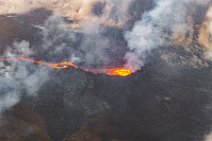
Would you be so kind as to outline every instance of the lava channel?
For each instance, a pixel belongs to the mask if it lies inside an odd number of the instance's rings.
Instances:
[[[97,68],[81,68],[79,67],[75,64],[69,61],[65,61],[57,63],[50,63],[43,61],[34,60],[29,58],[21,57],[17,58],[0,58],[0,61],[21,61],[30,62],[30,63],[43,65],[56,69],[67,69],[69,67],[77,68],[87,72],[89,72],[97,74],[106,74],[112,76],[123,76],[121,77],[127,76],[133,73],[132,72],[130,69],[124,68],[106,68],[102,69],[101,67],[101,69]]]

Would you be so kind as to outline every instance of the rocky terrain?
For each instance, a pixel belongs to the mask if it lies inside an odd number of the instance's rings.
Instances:
[[[136,72],[131,75],[125,77],[113,76],[109,76],[105,74],[94,74],[70,67],[62,70],[55,69],[48,72],[48,78],[42,84],[36,92],[36,95],[28,95],[26,90],[21,90],[22,93],[20,102],[2,112],[0,120],[0,141],[157,141],[204,141],[206,136],[211,133],[212,117],[211,97],[212,93],[212,65],[210,61],[205,61],[201,55],[202,50],[195,51],[200,46],[195,40],[187,46],[192,46],[193,52],[189,52],[180,47],[186,43],[172,45],[167,49],[162,48],[160,51],[153,51],[151,59],[147,59],[146,65]],[[41,29],[35,25],[43,25],[52,12],[41,8],[26,14],[20,15],[4,15],[0,16],[0,51],[2,55],[8,46],[12,46],[14,41],[28,41],[36,53],[40,52],[39,48],[44,38],[40,33]],[[120,52],[112,55],[113,61],[106,65],[114,64],[119,65],[124,61],[120,59],[123,55],[126,48],[126,43],[121,35],[122,29],[114,29],[114,27],[107,27],[107,32],[103,33],[112,40]],[[35,57],[47,60],[55,60],[50,57],[54,52],[49,57],[43,54],[35,54]],[[204,27],[204,22],[201,28],[196,28],[202,31],[200,37],[201,39],[208,35]],[[134,19],[130,20],[126,28],[131,28],[132,24],[139,18],[136,14]],[[200,11],[199,20],[195,21],[201,23],[205,17]],[[145,4],[143,10],[149,9],[153,4]],[[82,34],[78,32],[79,41],[84,39]],[[170,61],[166,54],[175,56]],[[69,46],[78,46],[78,40]],[[190,59],[190,65],[181,65]],[[197,55],[197,59],[191,58],[191,54]],[[30,68],[29,73],[34,72],[33,68]],[[37,87],[37,83],[30,88]],[[139,4],[143,2],[138,1],[135,3]],[[59,35],[59,30],[54,33]],[[79,64],[83,66],[87,66],[87,64]],[[206,46],[210,45],[208,40]],[[62,41],[57,41],[53,40],[57,43]],[[62,57],[58,55],[57,59]],[[67,22],[71,22],[67,18]],[[140,8],[139,12],[143,11]]]

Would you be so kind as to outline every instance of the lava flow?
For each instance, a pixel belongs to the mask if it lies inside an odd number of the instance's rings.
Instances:
[[[78,68],[84,71],[93,73],[97,74],[102,73],[113,76],[127,76],[133,73],[132,72],[132,71],[126,68],[115,68],[107,69],[109,68],[102,69],[86,68],[80,68],[75,64],[69,61],[67,61],[56,63],[50,63],[43,61],[34,60],[29,58],[21,57],[19,58],[0,58],[0,61],[23,61],[30,62],[30,63],[43,65],[56,69],[67,69],[69,67]]]

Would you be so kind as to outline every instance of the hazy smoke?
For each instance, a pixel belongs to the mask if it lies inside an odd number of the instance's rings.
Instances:
[[[125,49],[122,45],[124,44],[124,39],[122,43],[118,40],[117,41],[110,36],[110,32],[107,36],[106,33],[110,28],[102,26],[91,19],[90,21],[82,23],[80,28],[76,29],[68,28],[68,25],[63,18],[53,15],[47,19],[43,26],[38,26],[41,30],[40,34],[43,40],[39,48],[36,47],[34,48],[35,56],[37,55],[40,59],[49,61],[50,62],[67,61],[71,61],[76,64],[77,64],[81,67],[85,66],[94,67],[100,67],[104,65],[105,67],[113,60],[112,58],[123,58],[124,54],[120,57],[119,55],[115,56],[115,54],[121,54],[116,50]],[[116,30],[116,35],[119,31],[122,36],[122,30]]]
[[[131,69],[135,71],[139,69],[143,66],[145,62],[147,57],[152,50],[156,48],[170,45],[169,42],[176,39],[173,35],[177,34],[178,37],[185,39],[190,32],[191,32],[190,27],[191,22],[189,18],[196,10],[197,7],[207,5],[210,0],[201,1],[203,0],[194,0],[196,1],[190,0],[156,0],[156,7],[148,12],[143,13],[141,21],[136,22],[132,30],[132,31],[126,33],[125,38],[128,42],[130,52],[126,54],[125,58],[127,62],[126,66]]]
[[[39,89],[47,79],[49,70],[40,66],[34,66],[27,64],[29,63],[19,62],[10,61],[8,62],[0,62],[0,94],[1,92],[0,99],[0,112],[1,112],[13,106],[19,102],[24,93],[25,93],[29,96],[35,96],[37,92]],[[28,42],[26,41],[23,41],[19,42],[15,42],[12,47],[8,47],[3,56],[3,57],[7,57],[11,58],[13,57],[24,56],[26,57],[33,54],[29,47],[30,47]]]

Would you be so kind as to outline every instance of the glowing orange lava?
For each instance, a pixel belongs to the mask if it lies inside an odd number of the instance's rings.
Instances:
[[[43,61],[34,60],[29,58],[21,57],[17,58],[0,58],[0,61],[24,61],[36,64],[44,65],[55,69],[68,69],[66,68],[71,67],[78,68],[84,71],[99,74],[97,73],[102,73],[113,76],[127,76],[133,73],[132,72],[132,71],[128,69],[124,68],[119,68],[103,69],[86,68],[80,68],[75,64],[69,61],[67,61],[56,63],[50,63]]]
[[[106,74],[111,75],[123,76],[127,76],[131,74],[133,72],[131,70],[124,68],[116,68],[112,69],[106,69]]]
[[[88,68],[84,68],[83,70],[88,72],[97,73],[95,74],[102,73],[113,76],[124,76],[122,77],[127,76],[133,73],[132,72],[130,69],[124,68],[115,68],[107,69],[109,68],[101,69],[95,69],[97,68],[93,69],[89,68],[88,70]]]

